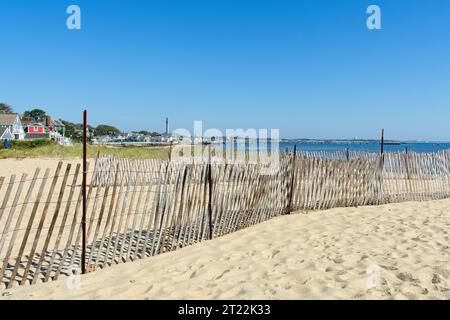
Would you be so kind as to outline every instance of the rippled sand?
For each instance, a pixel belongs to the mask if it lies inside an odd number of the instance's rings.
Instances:
[[[428,202],[394,204],[375,207],[341,208],[307,214],[297,214],[278,218],[227,236],[170,253],[140,261],[120,265],[81,277],[81,288],[76,289],[76,282],[65,279],[51,283],[0,291],[0,299],[241,299],[450,299],[450,200]]]

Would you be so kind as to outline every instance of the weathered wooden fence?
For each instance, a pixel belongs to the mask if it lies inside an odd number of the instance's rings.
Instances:
[[[384,160],[383,181],[384,187],[383,194],[385,203],[408,201],[420,201],[434,199],[441,199],[450,197],[450,151],[442,151],[442,152],[430,154],[406,153],[389,153],[384,155]]]
[[[298,210],[317,210],[341,206],[371,205],[402,201],[450,198],[450,151],[432,154],[390,153],[382,155],[344,152],[338,153],[303,153],[283,155],[276,166],[247,163],[228,164],[216,159],[191,163],[151,159],[132,160],[101,156],[89,167],[87,203],[87,264],[90,271],[175,250],[208,239],[221,236],[266,220]],[[81,226],[82,176],[80,165],[64,164],[60,162],[54,170],[35,170],[32,175],[13,175],[8,178],[0,177],[0,278],[5,287],[55,280],[64,275],[70,275],[81,270],[82,230]]]

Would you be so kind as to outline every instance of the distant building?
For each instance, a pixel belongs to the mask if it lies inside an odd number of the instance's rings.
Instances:
[[[49,133],[45,131],[45,126],[43,123],[35,122],[30,122],[26,121],[26,123],[24,127],[25,133],[25,140],[47,139],[51,139]]]
[[[112,142],[113,139],[114,138],[108,135],[104,135],[100,136],[97,136],[91,140],[95,144],[105,144],[111,142]]]
[[[62,121],[63,120],[54,120],[49,116],[47,116],[46,119],[46,126],[50,132],[62,132],[64,136],[65,130],[65,126]]]
[[[17,114],[0,114],[0,129],[4,128],[8,128],[10,134],[14,137],[11,139],[18,140],[22,140],[25,138],[25,134],[21,121],[20,116]]]
[[[43,124],[39,123],[31,123],[27,125],[25,129],[26,133],[30,135],[33,134],[44,134],[45,132],[45,127]]]
[[[36,121],[33,119],[22,119],[23,127],[25,134],[25,139],[28,140],[44,139],[51,140],[58,142],[58,143],[66,145],[70,143],[70,140],[65,137],[65,126],[61,120],[53,120],[48,114],[43,121]]]

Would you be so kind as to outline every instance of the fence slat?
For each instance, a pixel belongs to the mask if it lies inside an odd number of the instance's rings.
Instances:
[[[31,284],[35,284],[39,276],[40,270],[41,272],[42,265],[47,255],[47,249],[49,245],[56,222],[59,215],[60,210],[64,193],[66,189],[66,185],[69,175],[71,168],[71,164],[67,164],[66,170],[61,187],[59,195],[57,200],[56,207],[54,213],[47,235],[38,263],[35,270],[33,279]],[[50,270],[52,266],[50,264],[49,268]]]
[[[6,221],[4,225],[2,233],[0,235],[0,254],[1,254],[3,247],[4,242],[6,238],[10,225],[14,216],[23,187],[24,184],[27,177],[27,174],[23,174],[21,178],[20,183],[17,190],[11,207]],[[16,176],[12,176],[15,178],[10,181],[12,181],[10,185],[11,187]],[[3,208],[4,210],[4,205]]]
[[[97,267],[101,257],[101,255],[107,234],[108,230],[113,214],[114,205],[118,186],[118,179],[119,177],[118,172],[119,172],[118,168],[119,168],[118,164],[114,164],[115,169],[113,189],[106,222],[103,231],[100,244],[98,249],[97,252],[97,256],[95,259],[94,271]],[[105,251],[105,255],[104,261],[106,262],[108,251]],[[93,258],[94,254],[90,255],[90,259]]]
[[[22,279],[20,285],[24,285],[27,279],[33,259],[37,249],[37,247],[43,227],[46,217],[51,201],[55,187],[59,178],[59,174],[63,163],[59,162],[54,175],[53,178],[44,208],[42,212],[40,221],[37,229],[29,258],[24,271]],[[33,275],[36,276],[38,275]]]
[[[75,193],[76,182],[77,182],[79,175],[81,164],[77,164],[70,188],[70,190],[61,224],[54,247],[52,256],[50,260],[48,268],[44,278],[44,282],[48,282],[52,271],[52,267],[55,261],[56,256],[58,251],[59,251],[59,247],[67,220],[74,193]],[[64,260],[62,259],[60,261],[60,266]]]
[[[40,168],[37,168],[32,179],[26,195],[24,200],[24,204],[23,204],[18,216],[11,238],[9,242],[8,248],[6,252],[0,272],[0,281],[2,281],[3,277],[6,272],[8,265],[9,260],[14,246],[17,235],[27,207],[28,206],[28,202],[34,189],[34,187],[40,172]],[[16,277],[11,277],[10,284]]]
[[[136,176],[132,177],[130,177],[131,182],[132,181],[134,180],[133,189],[126,219],[124,227],[124,232],[122,238],[122,244],[120,248],[118,260],[118,263],[125,262],[126,260],[126,256],[122,261],[122,255],[127,253],[124,251],[126,244],[129,231],[129,225],[130,219],[133,214],[134,217],[133,211],[136,195],[136,190],[139,186],[139,182]],[[141,167],[140,163],[136,162],[130,163],[132,162],[128,161],[129,167],[136,171],[139,171]],[[131,230],[130,235],[130,239],[128,245],[130,248],[132,239],[131,238],[131,232],[134,232],[134,230]]]
[[[7,288],[10,289],[13,287],[19,268],[24,251],[27,244],[27,241],[30,234],[33,223],[38,207],[40,203],[40,199],[42,196],[47,179],[51,169],[46,169],[45,173],[40,186],[29,220],[19,251],[17,256],[15,265],[9,282]]]
[[[12,175],[9,182],[6,193],[3,199],[2,203],[0,207],[0,220],[2,217],[6,207],[11,193],[14,186],[15,178],[17,176],[13,175]]]

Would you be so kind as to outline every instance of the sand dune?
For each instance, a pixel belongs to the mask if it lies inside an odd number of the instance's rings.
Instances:
[[[140,261],[119,265],[81,277],[80,289],[73,278],[45,284],[0,291],[0,299],[450,299],[450,200],[428,202],[394,204],[375,207],[341,208],[307,214],[297,214],[278,218],[227,236],[170,253]]]

